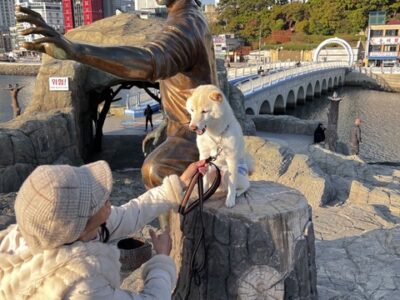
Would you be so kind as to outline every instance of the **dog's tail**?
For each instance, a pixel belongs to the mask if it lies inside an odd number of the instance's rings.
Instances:
[[[252,156],[250,154],[246,153],[244,157],[245,162],[247,165],[248,171],[248,175],[252,175],[252,174],[254,171],[254,160]]]

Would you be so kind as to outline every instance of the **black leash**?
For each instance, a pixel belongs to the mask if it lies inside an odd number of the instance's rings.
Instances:
[[[197,222],[200,217],[201,229],[199,237],[195,244],[190,261],[189,279],[189,283],[184,300],[189,299],[192,281],[194,279],[196,285],[199,286],[201,282],[201,272],[204,270],[207,259],[207,255],[205,243],[205,236],[203,212],[203,207],[204,201],[208,200],[215,192],[219,186],[221,181],[221,174],[219,168],[214,164],[211,161],[216,159],[214,157],[210,157],[205,161],[216,168],[216,176],[210,188],[204,194],[203,185],[203,175],[199,172],[196,173],[191,180],[178,211],[183,215],[183,220],[181,224],[181,229],[183,233],[183,226],[186,217],[195,207],[199,206],[197,217],[195,222]],[[196,182],[198,187],[198,192],[199,198],[190,204],[187,204]],[[196,265],[196,256],[201,245],[202,245],[204,253],[203,261]]]

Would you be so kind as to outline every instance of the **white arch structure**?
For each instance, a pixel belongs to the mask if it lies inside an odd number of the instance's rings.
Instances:
[[[331,38],[324,41],[320,44],[314,52],[313,56],[313,60],[314,62],[318,62],[319,55],[322,49],[326,46],[330,44],[337,44],[341,46],[347,51],[348,55],[348,62],[349,66],[352,66],[354,62],[354,58],[353,54],[352,49],[348,42],[342,39],[338,38],[334,37],[336,38]]]

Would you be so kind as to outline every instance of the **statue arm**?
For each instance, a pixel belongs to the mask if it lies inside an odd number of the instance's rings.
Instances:
[[[84,44],[78,44],[78,50],[74,59],[74,60],[94,67],[120,77],[132,80],[156,80],[153,75],[154,71],[152,54],[144,48],[125,46],[105,47],[101,47]]]
[[[121,77],[132,80],[147,80],[154,81],[167,78],[189,69],[192,65],[198,48],[195,41],[193,30],[189,24],[169,25],[165,27],[161,34],[152,42],[141,48],[130,46],[101,47],[87,44],[83,44],[70,41],[47,24],[39,14],[29,9],[22,7],[17,7],[17,22],[25,22],[36,25],[22,31],[21,35],[40,34],[44,36],[31,42],[26,42],[21,45],[26,49],[45,53],[57,59],[70,59],[80,62]]]

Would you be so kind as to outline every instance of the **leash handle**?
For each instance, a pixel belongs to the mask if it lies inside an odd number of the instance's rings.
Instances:
[[[180,214],[184,214],[185,207],[186,207],[192,191],[193,191],[193,189],[198,180],[199,176],[203,176],[200,174],[201,173],[197,171],[197,172],[191,179],[188,187],[185,193],[182,201],[180,205],[179,206],[178,211]],[[189,191],[191,192],[188,192]]]
[[[210,161],[214,158],[210,157],[205,161],[216,168],[216,177],[213,182],[210,188],[204,193],[203,188],[203,175],[198,171],[192,178],[182,200],[181,204],[178,209],[178,212],[183,215],[187,214],[200,204],[200,197],[203,203],[210,198],[214,194],[218,188],[221,182],[221,173],[219,168],[213,163]],[[188,201],[196,183],[198,184],[199,192],[199,199],[197,199],[188,205]]]

